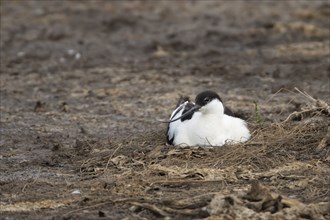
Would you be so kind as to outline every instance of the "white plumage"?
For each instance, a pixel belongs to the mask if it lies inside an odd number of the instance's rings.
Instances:
[[[227,143],[230,144],[244,142],[250,138],[250,133],[244,120],[234,117],[229,114],[225,114],[225,108],[219,96],[214,92],[210,91],[206,91],[199,94],[196,98],[196,104],[192,102],[187,101],[178,106],[172,113],[167,133],[168,137],[168,143],[175,145],[186,145],[190,146],[199,145],[221,146]]]

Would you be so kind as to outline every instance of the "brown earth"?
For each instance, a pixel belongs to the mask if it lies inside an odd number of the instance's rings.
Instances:
[[[330,175],[329,130],[330,54],[329,38],[330,12],[330,1],[170,1],[83,1],[79,2],[57,1],[1,1],[1,79],[0,202],[0,219],[244,219],[329,219]],[[252,139],[244,144],[220,147],[174,147],[165,145],[166,126],[155,119],[167,119],[181,93],[193,97],[205,88],[217,91],[229,107],[240,117],[247,120],[252,133]]]

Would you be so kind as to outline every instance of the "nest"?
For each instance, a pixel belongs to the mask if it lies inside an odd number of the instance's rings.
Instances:
[[[325,208],[329,201],[330,164],[329,149],[329,105],[323,101],[314,99],[305,93],[299,92],[314,103],[301,111],[290,114],[287,119],[281,122],[250,124],[253,131],[251,140],[245,143],[221,147],[176,147],[164,145],[165,137],[162,131],[151,132],[124,140],[111,140],[106,148],[101,151],[91,153],[90,157],[81,164],[81,173],[83,178],[93,178],[103,181],[116,196],[124,198],[112,202],[123,202],[131,206],[132,215],[147,216],[151,213],[156,216],[166,217],[199,218],[214,216],[230,216],[235,219],[252,218],[269,218],[274,215],[280,218],[289,215],[293,218],[305,217],[325,220],[328,216]],[[309,202],[317,202],[309,206]],[[252,184],[250,191],[247,186]]]

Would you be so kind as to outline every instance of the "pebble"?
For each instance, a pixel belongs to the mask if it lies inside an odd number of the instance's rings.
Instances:
[[[75,195],[81,194],[81,192],[78,188],[77,190],[75,190],[71,193]]]

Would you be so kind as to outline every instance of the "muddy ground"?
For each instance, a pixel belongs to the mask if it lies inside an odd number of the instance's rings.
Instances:
[[[1,79],[0,202],[0,219],[305,219],[329,219],[330,176],[329,117],[329,104],[330,48],[329,43],[330,5],[328,1],[198,1],[88,1],[76,2],[54,1],[1,1]],[[180,94],[192,97],[204,89],[216,90],[236,115],[248,121],[252,134],[251,140],[244,144],[220,147],[174,147],[165,145],[166,126],[155,119],[167,119]]]

